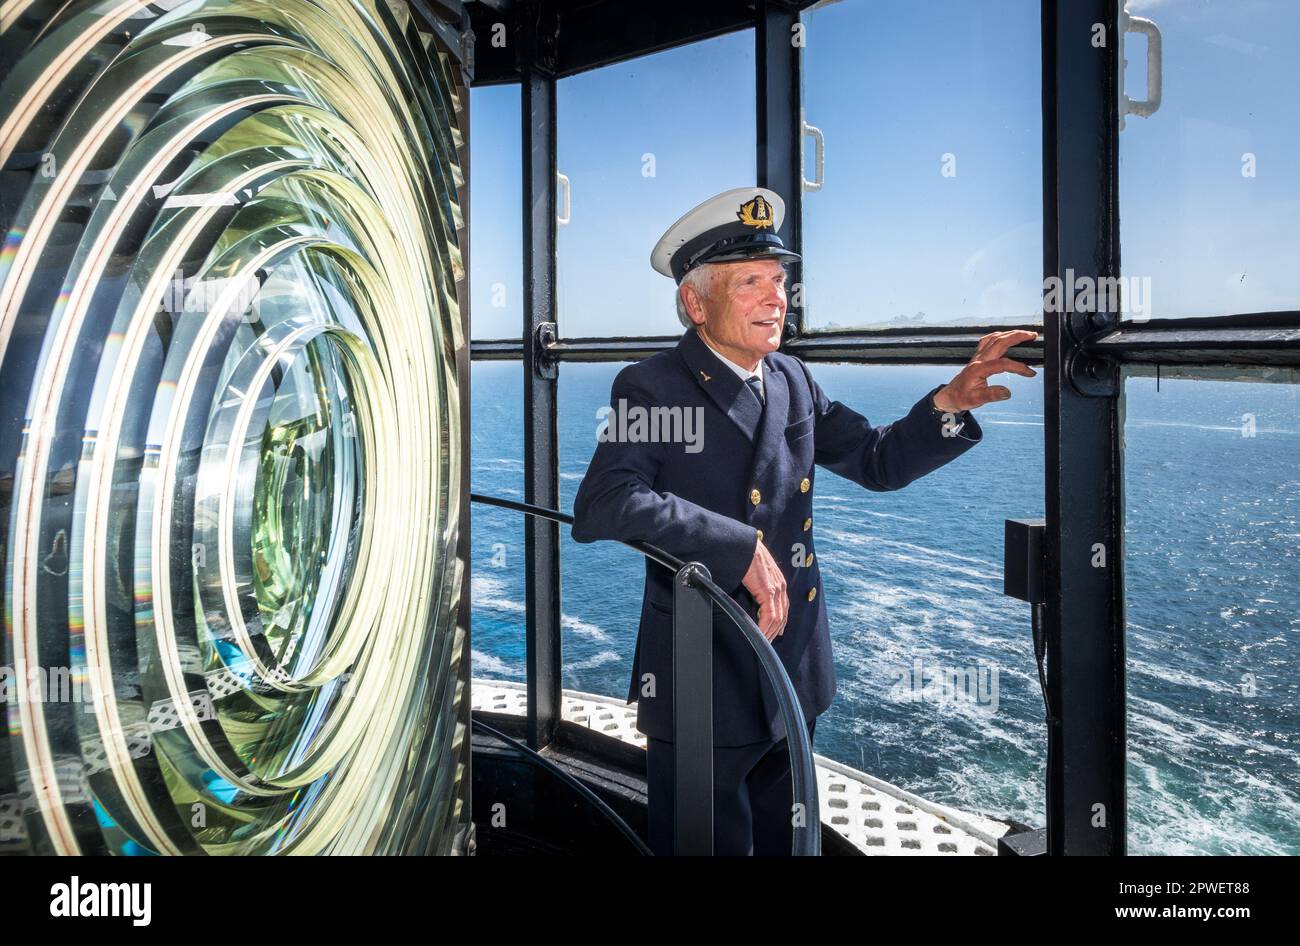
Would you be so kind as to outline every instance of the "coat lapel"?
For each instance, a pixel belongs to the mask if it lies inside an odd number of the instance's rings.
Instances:
[[[745,384],[699,337],[695,328],[686,331],[678,344],[677,349],[696,381],[715,403],[745,434],[752,443],[756,440],[762,408],[745,388]],[[773,373],[765,361],[764,380]],[[771,413],[771,400],[767,414]]]

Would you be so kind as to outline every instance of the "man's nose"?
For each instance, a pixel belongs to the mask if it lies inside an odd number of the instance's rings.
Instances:
[[[769,304],[784,311],[786,307],[786,294],[784,285],[772,284],[771,288],[764,300],[765,304]]]

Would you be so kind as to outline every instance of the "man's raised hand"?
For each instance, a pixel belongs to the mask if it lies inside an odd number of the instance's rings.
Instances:
[[[990,386],[986,381],[991,375],[1006,371],[1029,377],[1036,377],[1036,371],[1021,362],[1004,356],[1012,346],[1038,338],[1038,332],[1031,330],[1010,330],[986,334],[982,337],[970,362],[948,383],[935,394],[933,400],[936,410],[956,412],[978,407],[991,402],[1008,399],[1011,395],[1007,387],[999,385]]]

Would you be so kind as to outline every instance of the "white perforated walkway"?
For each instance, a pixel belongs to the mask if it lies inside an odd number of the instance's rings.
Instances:
[[[938,804],[820,755],[815,755],[821,820],[869,855],[995,855],[997,839],[1011,829],[1005,823]],[[645,736],[635,729],[636,707],[614,698],[565,689],[562,711],[565,720],[645,748]],[[526,687],[520,683],[476,678],[471,681],[471,701],[473,710],[520,715],[526,715]]]

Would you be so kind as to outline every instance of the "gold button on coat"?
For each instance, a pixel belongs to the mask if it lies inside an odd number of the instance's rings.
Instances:
[[[815,600],[817,594],[817,590],[814,586],[808,593],[807,599],[810,603]]]
[[[803,524],[803,531],[809,531],[811,527],[812,523],[812,518],[806,518]]]
[[[757,530],[757,538],[760,543],[763,539],[763,531],[760,529]]]
[[[756,506],[761,502],[761,494],[758,489],[751,489],[750,498],[751,503]]]
[[[801,481],[799,489],[803,493],[807,493],[811,486],[809,478],[805,478]]]
[[[809,554],[806,560],[805,566],[812,566],[815,556],[814,554]]]

